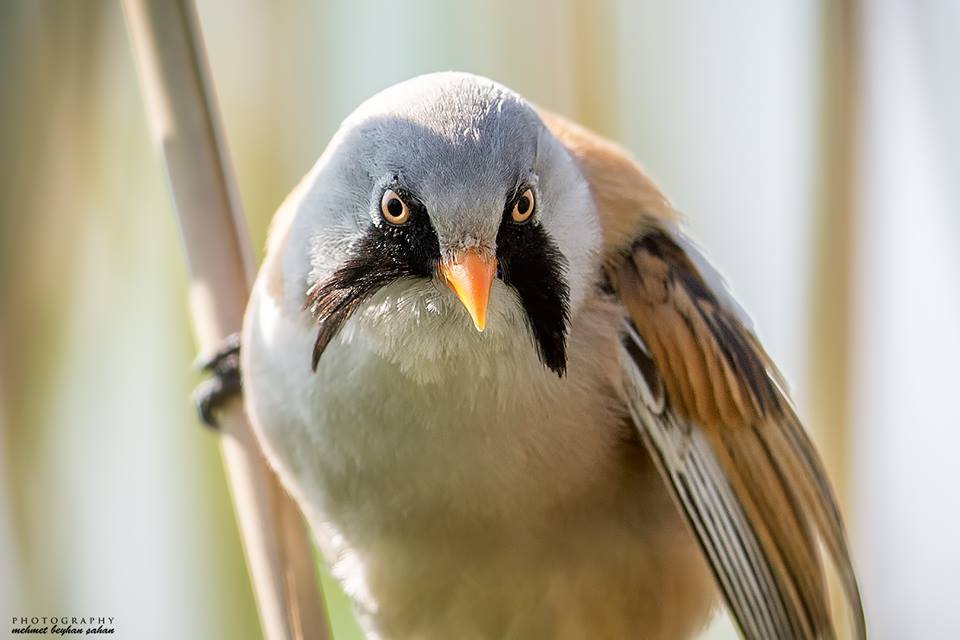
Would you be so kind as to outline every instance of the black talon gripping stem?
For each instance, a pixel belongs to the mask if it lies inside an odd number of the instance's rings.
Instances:
[[[200,354],[194,365],[202,371],[210,373],[212,377],[200,383],[193,392],[192,398],[200,419],[205,425],[213,429],[218,428],[219,424],[215,414],[231,399],[242,392],[242,381],[240,369],[240,335],[236,333],[227,337],[219,348],[210,353]]]

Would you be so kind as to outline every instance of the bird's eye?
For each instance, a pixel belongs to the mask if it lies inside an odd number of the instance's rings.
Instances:
[[[409,208],[406,204],[395,191],[388,189],[384,193],[381,200],[381,212],[384,219],[391,225],[403,225],[409,220],[410,214]]]
[[[534,212],[535,204],[534,195],[532,189],[527,188],[515,202],[511,214],[511,219],[516,223],[524,223],[528,221]]]

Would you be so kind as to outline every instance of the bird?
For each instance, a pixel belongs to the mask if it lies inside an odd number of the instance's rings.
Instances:
[[[267,459],[304,514],[323,559],[352,602],[366,637],[382,639],[689,638],[700,633],[723,603],[744,639],[836,638],[845,619],[851,637],[865,638],[866,624],[842,518],[825,469],[789,398],[786,384],[723,280],[684,230],[682,217],[630,153],[617,144],[538,106],[493,80],[460,71],[421,75],[380,91],[347,116],[316,163],[279,208],[271,224],[265,255],[250,297],[238,346],[245,408]],[[845,617],[831,611],[827,575],[834,575],[847,604]]]

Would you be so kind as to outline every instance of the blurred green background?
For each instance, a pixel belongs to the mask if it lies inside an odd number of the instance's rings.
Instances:
[[[960,590],[953,579],[960,571],[960,510],[952,493],[960,416],[954,397],[960,326],[960,88],[954,64],[960,57],[960,2],[638,2],[606,0],[329,1],[199,0],[198,7],[234,165],[258,258],[272,211],[319,155],[341,119],[375,90],[420,73],[451,68],[481,73],[621,141],[638,156],[688,218],[691,231],[725,273],[790,382],[844,499],[874,638],[960,638]],[[198,426],[187,398],[197,378],[186,307],[186,276],[159,157],[151,146],[119,3],[106,0],[7,0],[0,4],[0,601],[1,615],[115,615],[120,638],[259,638],[259,632],[215,438]],[[342,596],[327,583],[336,640],[359,637]],[[732,637],[723,619],[709,633],[714,637]]]

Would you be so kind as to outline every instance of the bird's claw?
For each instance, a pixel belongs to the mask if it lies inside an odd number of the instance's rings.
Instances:
[[[200,383],[193,392],[192,398],[200,419],[206,426],[215,429],[219,426],[216,414],[230,399],[242,391],[242,382],[240,370],[240,336],[236,333],[228,336],[218,348],[210,352],[200,354],[194,365],[202,371],[211,373],[212,377]]]

